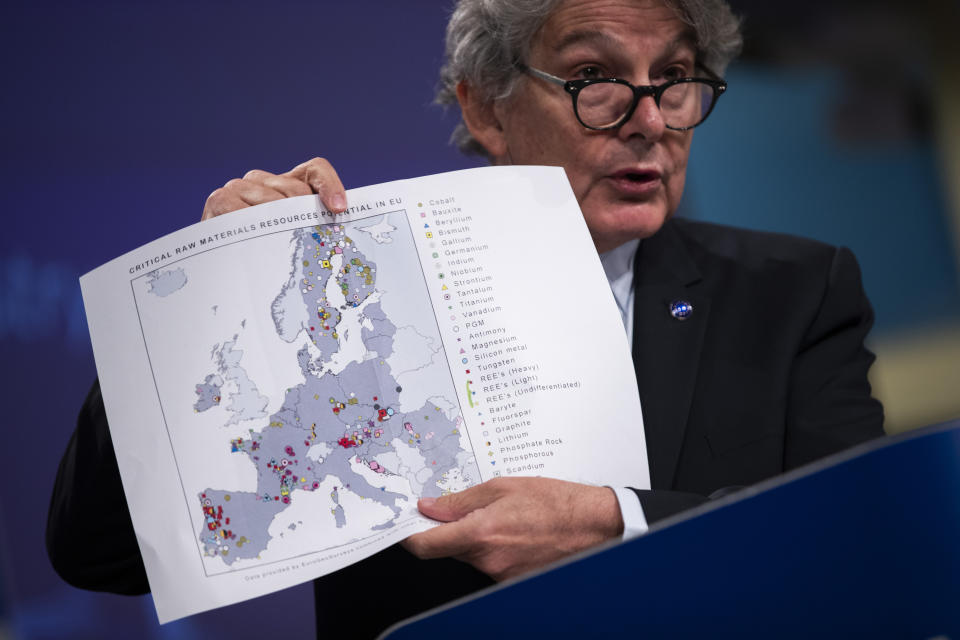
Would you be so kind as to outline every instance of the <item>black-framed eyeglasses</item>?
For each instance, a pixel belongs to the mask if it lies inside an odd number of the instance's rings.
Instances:
[[[633,114],[642,97],[652,96],[661,113],[666,127],[673,130],[684,131],[700,125],[711,112],[718,98],[727,88],[727,83],[705,68],[705,72],[714,77],[686,77],[674,79],[660,85],[636,86],[625,80],[614,78],[581,79],[568,81],[540,70],[524,65],[518,65],[520,70],[533,76],[561,86],[571,95],[574,112],[578,120],[584,127],[595,130],[616,129],[625,123]]]

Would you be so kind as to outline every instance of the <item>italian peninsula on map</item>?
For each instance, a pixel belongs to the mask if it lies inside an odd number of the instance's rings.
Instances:
[[[273,336],[291,347],[297,379],[272,401],[256,383],[269,373],[251,368],[245,355],[255,339],[244,317],[235,319],[242,330],[203,348],[211,368],[192,384],[193,398],[188,409],[195,415],[220,412],[222,429],[232,426],[232,436],[223,435],[220,445],[255,471],[255,491],[216,481],[214,473],[207,484],[191,491],[199,545],[203,555],[228,567],[240,560],[257,560],[269,546],[302,523],[296,520],[282,527],[273,526],[279,515],[309,494],[325,501],[328,525],[310,549],[291,549],[289,553],[306,553],[345,544],[396,526],[419,496],[437,496],[479,482],[475,458],[461,429],[462,419],[435,324],[434,328],[395,324],[383,301],[431,308],[423,278],[400,289],[380,287],[381,275],[403,260],[417,262],[406,216],[398,212],[350,223],[322,224],[288,232],[287,279],[276,283],[274,298],[254,301],[269,308]],[[219,318],[218,306],[204,299],[196,304]],[[407,378],[421,387],[426,379],[433,388],[404,390]],[[192,266],[188,259],[175,279],[184,281]],[[430,368],[442,367],[442,375],[415,377]],[[397,350],[411,351],[405,360]],[[238,436],[236,424],[245,428]]]

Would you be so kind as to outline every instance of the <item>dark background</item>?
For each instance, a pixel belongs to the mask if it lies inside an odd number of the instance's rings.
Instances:
[[[317,154],[331,159],[348,187],[479,165],[446,144],[458,114],[432,105],[448,2],[221,2],[38,2],[6,4],[0,41],[3,63],[0,260],[0,348],[4,421],[0,434],[0,638],[221,637],[226,635],[308,637],[314,629],[311,589],[305,586],[159,627],[150,599],[87,593],[63,584],[49,565],[43,545],[46,510],[56,470],[80,404],[95,374],[77,279],[82,273],[156,237],[196,221],[209,192],[254,167],[280,173]],[[731,87],[694,141],[683,215],[745,226],[798,233],[853,247],[863,267],[865,285],[877,311],[876,350],[960,325],[955,197],[957,138],[950,138],[949,86],[956,87],[954,48],[939,27],[956,19],[955,3],[919,2],[904,10],[895,3],[813,2],[794,9],[757,0],[733,4],[746,16],[747,48],[727,75]]]

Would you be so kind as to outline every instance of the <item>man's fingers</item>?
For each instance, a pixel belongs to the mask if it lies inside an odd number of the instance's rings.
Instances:
[[[418,502],[418,510],[424,515],[432,519],[444,522],[452,522],[457,520],[464,515],[456,505],[442,499],[430,498],[421,498]]]
[[[402,546],[420,559],[433,559],[445,557],[458,557],[463,556],[475,548],[476,544],[472,536],[472,526],[459,522],[450,522],[426,531],[412,535],[401,542]]]
[[[481,516],[480,510],[497,500],[503,493],[504,486],[496,479],[469,488],[460,492],[446,495],[439,498],[423,498],[418,501],[418,508],[423,515],[446,523],[430,530],[409,537],[403,543],[404,547],[422,559],[465,556],[469,552],[477,552],[478,538],[485,535],[487,520]]]
[[[256,169],[248,171],[243,177],[242,179],[254,182],[263,183],[269,178],[276,175],[266,171]]]
[[[509,533],[505,538],[493,514],[481,509],[470,512],[464,519],[443,524],[424,532],[412,535],[401,542],[401,546],[419,558],[424,560],[450,557],[466,562],[498,581],[517,574],[514,565],[506,551],[509,547],[503,543],[509,539]]]
[[[426,498],[419,500],[418,509],[423,515],[442,522],[452,522],[460,519],[472,512],[491,504],[503,494],[501,484],[495,479],[469,488],[459,492],[446,495],[436,499]]]
[[[277,175],[266,171],[256,169],[247,172],[242,179],[235,179],[228,182],[221,188],[211,193],[205,204],[202,217],[204,220],[247,207],[288,197],[306,195],[317,193],[326,208],[332,212],[343,213],[347,207],[345,191],[338,175],[328,161],[322,158],[315,158],[298,166],[286,173]]]
[[[280,177],[261,171],[255,170],[247,173],[243,179],[234,179],[229,181],[221,188],[214,191],[208,198],[205,204],[202,219],[207,219],[254,205],[280,199],[294,194],[285,193],[282,189],[292,191],[298,188],[292,184],[298,182],[289,178],[277,179]],[[309,187],[300,182],[299,192],[294,195],[305,195],[310,193]],[[275,188],[272,184],[281,189]]]
[[[225,187],[221,187],[210,194],[207,199],[204,207],[201,220],[205,220],[250,206],[239,195],[230,190]]]
[[[340,213],[346,210],[347,206],[345,190],[337,173],[329,162],[323,158],[315,158],[299,165],[285,175],[302,181],[309,185],[312,190],[317,193],[326,208],[335,213]]]
[[[285,174],[276,175],[265,171],[255,169],[248,172],[244,176],[243,180],[262,184],[263,186],[281,193],[285,197],[292,197],[296,196],[309,195],[313,192],[310,186],[303,181]]]
[[[410,536],[402,545],[421,559],[452,557],[466,562],[498,581],[518,575],[619,535],[623,525],[616,496],[611,488],[590,486],[546,478],[515,477],[494,479],[460,492],[437,499],[422,499],[418,506],[422,514],[447,522],[428,531]]]
[[[235,179],[228,182],[224,187],[237,195],[247,206],[251,206],[284,198],[284,194],[276,190],[259,183],[247,180]]]

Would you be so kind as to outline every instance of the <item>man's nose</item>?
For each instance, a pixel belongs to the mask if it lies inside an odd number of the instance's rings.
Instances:
[[[618,129],[618,135],[625,140],[638,135],[649,142],[658,141],[666,129],[662,114],[653,96],[642,96],[630,118]]]

